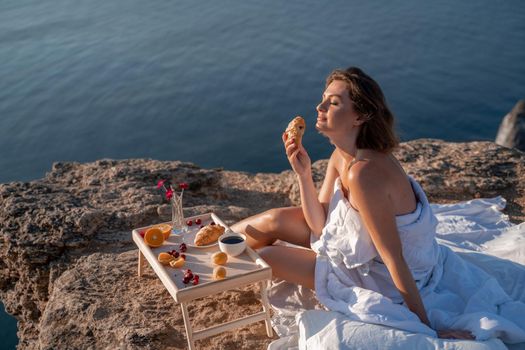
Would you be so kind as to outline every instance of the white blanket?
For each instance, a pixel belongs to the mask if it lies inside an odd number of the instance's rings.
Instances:
[[[447,263],[460,273],[450,280],[467,285],[473,276],[460,274],[472,270],[473,266],[494,278],[485,279],[486,283],[495,284],[486,290],[491,291],[498,290],[498,283],[506,293],[496,293],[494,297],[501,299],[504,294],[510,296],[509,300],[494,300],[494,305],[502,305],[503,310],[493,310],[495,314],[486,316],[487,310],[476,303],[476,300],[487,300],[487,295],[480,295],[467,306],[468,313],[483,312],[484,318],[478,318],[478,324],[472,324],[475,317],[455,319],[454,327],[475,329],[477,339],[485,339],[480,341],[459,341],[437,339],[432,333],[408,328],[413,332],[399,329],[404,327],[393,324],[396,328],[371,323],[367,323],[337,312],[320,311],[324,308],[316,302],[314,295],[311,291],[282,282],[274,285],[270,292],[270,299],[276,311],[274,319],[274,327],[282,338],[270,345],[269,349],[277,349],[298,347],[302,349],[375,349],[379,348],[464,349],[505,348],[501,340],[494,338],[495,334],[509,341],[521,338],[525,328],[525,320],[523,307],[525,300],[525,224],[517,225],[510,224],[507,217],[500,212],[506,203],[503,198],[498,197],[491,199],[480,199],[449,205],[432,205],[432,209],[438,220],[437,235],[440,246],[442,263],[446,267]],[[436,307],[447,308],[439,296],[434,300],[426,298],[425,304],[434,302]],[[442,320],[446,321],[448,316],[444,315],[428,315],[436,321]],[[515,344],[511,348],[525,348],[525,344]],[[490,317],[500,313],[506,314],[503,318]],[[452,302],[448,311],[455,310]],[[514,321],[505,323],[506,317]],[[457,253],[451,253],[449,247]],[[484,335],[483,330],[490,330]]]

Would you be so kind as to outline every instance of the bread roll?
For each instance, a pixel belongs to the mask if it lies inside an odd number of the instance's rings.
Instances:
[[[300,116],[296,116],[288,125],[288,126],[285,131],[288,139],[293,138],[295,142],[295,143],[298,147],[300,145],[302,141],[302,137],[304,134],[306,126],[305,120]]]
[[[220,236],[225,232],[225,228],[219,225],[206,225],[198,231],[195,237],[194,244],[197,246],[201,246],[208,245],[217,241]]]
[[[222,266],[218,266],[214,268],[213,273],[213,279],[216,280],[220,280],[225,278],[226,276],[226,269]]]
[[[226,253],[222,252],[217,252],[213,254],[211,258],[212,258],[212,262],[217,265],[225,265],[228,259],[228,257]]]

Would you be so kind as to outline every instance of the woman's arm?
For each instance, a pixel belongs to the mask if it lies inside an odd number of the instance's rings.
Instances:
[[[347,181],[351,195],[367,229],[378,253],[389,271],[395,285],[409,309],[417,315],[421,321],[430,327],[429,321],[416,284],[403,256],[401,242],[397,228],[393,203],[384,185],[385,181],[383,173],[372,164],[365,162],[355,163],[349,172]]]
[[[294,172],[296,173],[300,189],[301,204],[304,216],[307,223],[310,228],[315,235],[319,236],[325,223],[326,215],[323,205],[319,200],[315,186],[312,178],[311,161],[306,151],[302,145],[296,146],[293,139],[288,140],[285,132],[282,137],[284,142],[288,159]]]
[[[392,201],[384,186],[385,179],[383,173],[367,162],[354,164],[351,169],[347,178],[349,189],[366,227],[378,252],[389,271],[395,285],[399,291],[409,309],[416,314],[423,323],[431,327],[418,289],[402,253],[402,247],[397,228]],[[475,339],[471,332],[464,330],[436,330],[439,338],[454,339]]]
[[[334,150],[331,155],[328,162],[324,180],[319,193],[318,198],[324,209],[326,217],[328,210],[328,206],[333,194],[334,187],[334,183],[336,179],[339,175],[336,165],[338,159],[338,155],[337,150]]]

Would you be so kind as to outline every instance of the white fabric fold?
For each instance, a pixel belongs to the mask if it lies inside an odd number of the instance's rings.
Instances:
[[[445,340],[436,339],[434,329],[455,328],[470,330],[476,337],[474,344],[501,344],[497,337],[508,344],[525,342],[525,293],[525,224],[512,225],[501,211],[506,204],[503,198],[480,199],[448,205],[430,205],[422,189],[414,179],[410,180],[419,203],[415,212],[396,218],[404,255],[418,286],[433,329],[426,326],[406,307],[376,251],[358,213],[344,197],[339,180],[335,184],[326,225],[320,239],[311,246],[318,253],[315,276],[317,300],[328,310],[333,320],[316,325],[313,316],[327,311],[311,311],[312,295],[308,307],[301,306],[305,299],[289,298],[288,311],[292,310],[295,301],[295,314],[299,332],[298,343],[302,349],[310,348],[309,343],[323,342],[318,334],[328,331],[338,336],[329,337],[323,336],[325,348],[355,348],[359,342],[342,336],[344,330],[355,332],[367,327],[375,331],[368,340],[371,349],[384,343],[389,334],[401,332],[413,341],[415,336],[423,343],[453,349],[470,349],[476,347],[454,347]],[[285,336],[296,337],[297,328]],[[281,284],[280,294],[284,293],[287,284]],[[486,254],[493,254],[513,261],[500,259]],[[512,271],[513,275],[507,275],[505,271]],[[276,298],[269,298],[273,305]]]

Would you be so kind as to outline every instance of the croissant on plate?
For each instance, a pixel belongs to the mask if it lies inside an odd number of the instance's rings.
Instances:
[[[306,126],[305,120],[300,116],[297,116],[289,123],[285,131],[288,139],[293,138],[294,138],[295,144],[299,146],[301,144],[302,138],[304,134]]]
[[[208,224],[199,230],[195,237],[194,244],[197,246],[201,246],[208,245],[217,241],[220,236],[225,232],[225,228],[219,225],[214,225]]]

